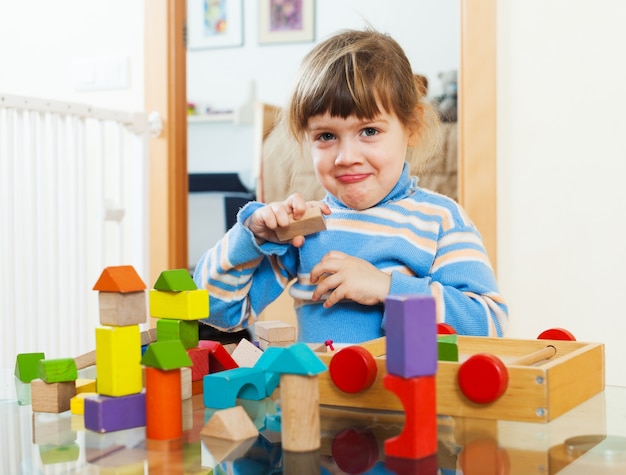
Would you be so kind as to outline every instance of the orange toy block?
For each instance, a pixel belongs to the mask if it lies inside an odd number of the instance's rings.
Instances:
[[[39,379],[36,379],[31,382],[31,394],[32,408],[33,412],[39,412],[60,413],[69,410],[71,405],[71,400],[76,394],[76,386],[75,381],[47,383]]]
[[[169,440],[182,438],[182,417],[181,374],[179,369],[165,371],[151,367],[145,367],[146,381],[146,438],[156,440]]]
[[[405,424],[401,433],[396,437],[391,438],[385,441],[385,456],[409,459],[421,459],[437,453],[436,385],[434,376],[427,376],[411,378],[404,378],[387,373],[384,378],[384,384],[385,388],[397,395],[403,405],[405,414]]]
[[[105,268],[93,288],[93,290],[104,292],[117,292],[121,293],[134,292],[145,290],[146,286],[135,270],[133,266],[127,265],[115,266]]]
[[[315,207],[311,208],[308,208],[300,219],[295,220],[290,216],[290,223],[286,226],[276,228],[275,232],[278,238],[282,241],[287,241],[297,236],[304,236],[322,231],[326,229],[326,224],[320,208]]]

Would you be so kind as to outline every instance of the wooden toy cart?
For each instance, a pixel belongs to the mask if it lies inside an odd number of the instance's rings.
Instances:
[[[437,413],[453,416],[532,422],[549,422],[593,396],[604,389],[604,344],[542,339],[534,340],[458,336],[459,362],[439,361],[437,372]],[[345,392],[338,388],[329,371],[319,375],[320,404],[359,408],[402,411],[403,407],[397,397],[383,387],[383,377],[386,372],[384,340],[374,340],[357,346],[368,349],[359,353],[364,358],[351,361],[349,370],[354,374],[361,373],[366,384],[354,392]],[[317,355],[329,366],[332,360],[343,349]]]

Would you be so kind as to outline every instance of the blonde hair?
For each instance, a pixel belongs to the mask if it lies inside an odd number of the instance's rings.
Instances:
[[[375,119],[383,110],[395,114],[406,129],[416,136],[415,144],[407,149],[407,158],[413,174],[418,174],[425,161],[437,153],[441,145],[441,134],[437,112],[426,99],[423,77],[413,73],[409,60],[400,45],[390,36],[369,28],[364,30],[345,30],[316,45],[303,59],[292,94],[287,106],[282,112],[277,125],[272,134],[281,136],[278,142],[290,152],[281,155],[286,159],[285,168],[291,175],[292,184],[300,169],[308,166],[299,162],[312,159],[302,145],[310,117],[327,113],[333,116],[345,118],[354,115],[360,119]]]

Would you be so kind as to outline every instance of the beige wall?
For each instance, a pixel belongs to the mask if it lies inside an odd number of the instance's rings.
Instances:
[[[626,62],[623,58],[623,46],[626,42],[626,3],[618,0],[579,0],[575,1],[537,0],[516,1],[498,0],[498,258],[501,287],[510,304],[511,322],[509,337],[533,338],[544,329],[555,326],[566,327],[581,341],[597,341],[606,343],[607,384],[626,385],[626,345],[623,338],[626,333],[626,190],[626,89]]]

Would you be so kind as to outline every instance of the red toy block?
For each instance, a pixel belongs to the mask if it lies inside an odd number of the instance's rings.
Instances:
[[[187,349],[187,353],[192,362],[191,371],[192,369],[192,381],[200,380],[205,376],[203,375],[209,374],[209,350],[205,348],[199,347]]]
[[[146,380],[145,387],[146,401],[146,439],[161,440],[170,440],[182,437],[182,403],[180,370],[162,370],[147,366],[145,370]]]
[[[391,438],[385,441],[385,456],[409,459],[421,459],[437,453],[436,385],[434,376],[427,376],[411,378],[404,378],[388,374],[384,378],[384,387],[397,395],[403,405],[405,414],[405,424],[401,433],[396,437]]]
[[[222,344],[216,341],[206,340],[200,340],[198,346],[207,349],[209,353],[209,372],[212,373],[237,368],[237,364],[230,354],[225,349]]]

